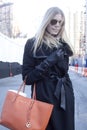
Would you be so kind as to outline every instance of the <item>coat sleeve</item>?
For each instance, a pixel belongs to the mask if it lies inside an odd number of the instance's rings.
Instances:
[[[33,49],[32,51],[33,41],[32,40],[28,40],[25,45],[23,57],[22,73],[22,78],[24,81],[25,77],[26,76],[27,76],[26,80],[26,84],[29,85],[30,85],[37,81],[42,79],[44,76],[45,75],[40,72],[42,71],[40,71],[36,68],[34,56],[33,58]]]

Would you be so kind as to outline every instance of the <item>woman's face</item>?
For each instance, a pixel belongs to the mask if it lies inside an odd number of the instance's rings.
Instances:
[[[58,34],[61,28],[62,23],[62,19],[63,19],[61,14],[56,14],[53,18],[48,25],[46,29],[48,33],[54,36]]]

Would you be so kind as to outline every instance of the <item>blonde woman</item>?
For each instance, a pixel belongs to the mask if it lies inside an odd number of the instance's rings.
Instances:
[[[65,17],[63,11],[57,7],[52,7],[47,10],[41,24],[41,25],[36,34],[33,38],[27,40],[24,51],[23,60],[23,67],[22,72],[23,80],[24,80],[26,75],[27,75],[26,84],[28,85],[32,85],[32,90],[33,88],[33,84],[36,83],[36,91],[37,99],[54,105],[54,108],[46,130],[74,130],[74,95],[73,90],[72,83],[69,77],[68,71],[69,65],[69,57],[73,55],[72,49],[71,48],[68,42],[65,31]]]

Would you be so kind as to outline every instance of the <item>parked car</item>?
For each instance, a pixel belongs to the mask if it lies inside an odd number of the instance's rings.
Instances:
[[[17,62],[6,62],[0,61],[0,79],[3,78],[10,77],[16,75],[21,74],[22,70],[22,65],[21,65]]]

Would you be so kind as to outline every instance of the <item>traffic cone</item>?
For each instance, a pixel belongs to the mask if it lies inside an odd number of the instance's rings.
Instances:
[[[87,77],[87,68],[85,66],[83,69],[83,76],[86,77]]]
[[[87,68],[85,68],[85,77],[87,77]]]

